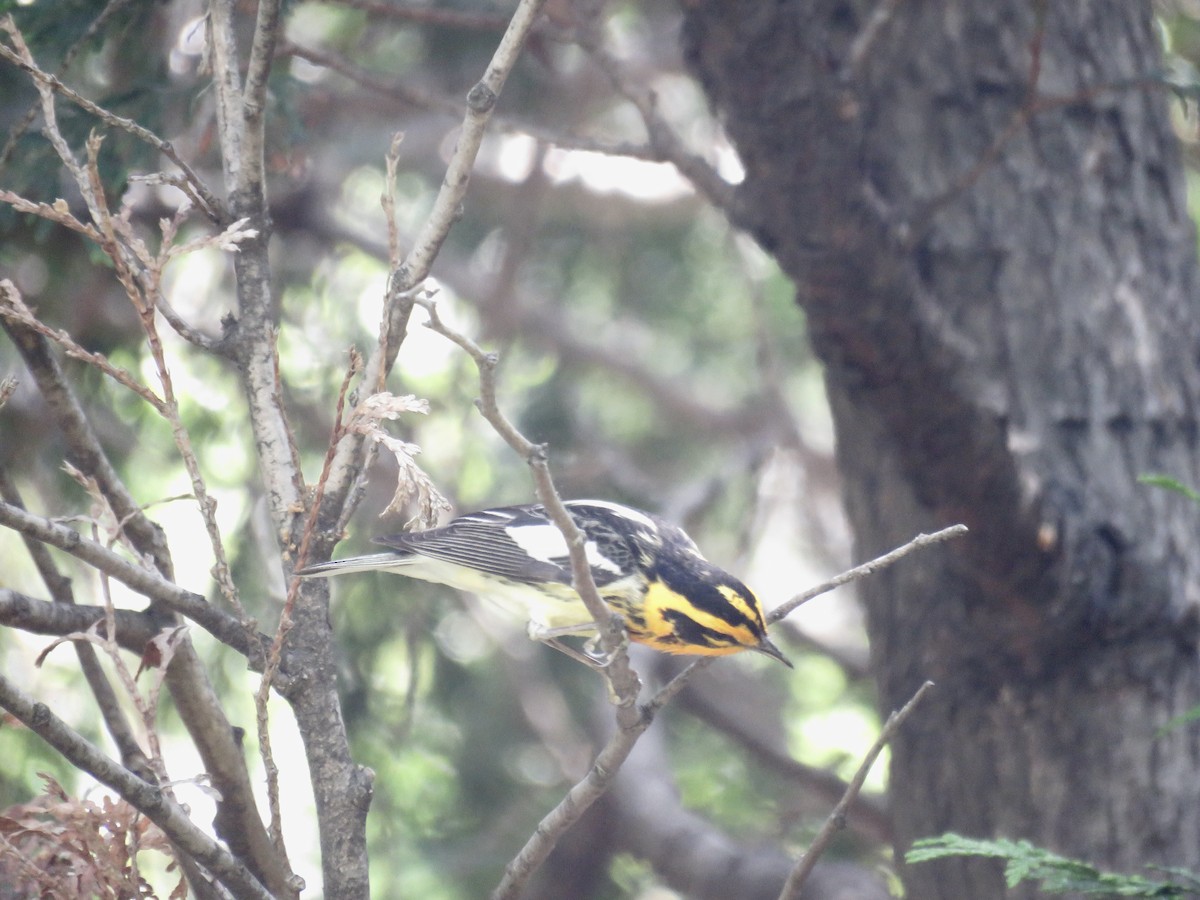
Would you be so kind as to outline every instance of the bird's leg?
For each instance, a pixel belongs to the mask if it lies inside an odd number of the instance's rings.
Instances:
[[[599,635],[594,622],[550,628],[531,621],[527,625],[527,633],[530,638],[550,646],[571,658],[593,669],[602,670],[608,666],[611,661],[611,657],[601,652],[597,646]],[[593,632],[585,643],[582,652],[560,641],[559,637],[586,634]]]

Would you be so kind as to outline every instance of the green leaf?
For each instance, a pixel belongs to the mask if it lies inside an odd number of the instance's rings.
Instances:
[[[1149,474],[1138,477],[1139,483],[1162,488],[1181,494],[1194,502],[1200,503],[1200,493],[1169,476],[1160,474]]]
[[[970,856],[1005,860],[1005,883],[1013,888],[1025,882],[1036,882],[1041,890],[1048,893],[1071,893],[1112,897],[1179,898],[1200,896],[1200,881],[1195,874],[1181,870],[1159,869],[1173,877],[1171,881],[1155,881],[1142,876],[1103,872],[1083,861],[1060,856],[1023,840],[975,839],[950,833],[916,841],[905,858],[910,864],[951,857]]]
[[[1194,721],[1200,720],[1200,706],[1193,708],[1182,714],[1171,719],[1165,724],[1155,731],[1154,737],[1159,738],[1182,726],[1190,723]]]

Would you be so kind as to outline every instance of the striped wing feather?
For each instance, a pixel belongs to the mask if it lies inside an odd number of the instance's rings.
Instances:
[[[402,533],[376,538],[374,542],[400,551],[449,562],[522,583],[571,582],[570,564],[565,542],[539,504],[498,508],[464,515],[439,528],[421,532]],[[622,518],[623,508],[615,504],[569,501],[566,506],[589,542],[588,552],[594,579],[599,587],[618,579],[631,563],[632,548],[613,526],[613,518]],[[512,535],[523,531],[527,534],[537,533],[543,552],[531,555],[529,542],[519,543]],[[650,517],[631,510],[632,523],[643,529],[654,524]]]
[[[555,582],[570,582],[569,572],[554,563],[533,558],[514,541],[505,529],[513,523],[513,517],[506,515],[520,508],[507,508],[462,516],[443,527],[422,532],[404,533],[376,538],[375,542],[395,549],[465,566],[486,573],[524,583]]]

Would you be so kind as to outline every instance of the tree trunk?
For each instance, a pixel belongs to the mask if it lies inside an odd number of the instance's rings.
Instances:
[[[1200,593],[1200,514],[1195,503],[1136,479],[1157,471],[1200,485],[1195,240],[1164,92],[1151,81],[1162,66],[1150,4],[1113,0],[1086,3],[915,2],[696,0],[686,4],[685,49],[738,147],[747,169],[737,215],[793,276],[827,375],[858,556],[870,557],[916,534],[960,521],[972,529],[966,541],[915,557],[863,585],[882,707],[895,709],[928,677],[939,686],[895,741],[891,780],[899,852],[918,837],[952,830],[976,836],[1021,837],[1101,865],[1131,871],[1151,862],[1200,868],[1200,744],[1191,725],[1155,735],[1172,717],[1200,704],[1197,616]],[[1007,896],[999,870],[992,864],[951,862],[905,868],[908,897],[957,899]]]

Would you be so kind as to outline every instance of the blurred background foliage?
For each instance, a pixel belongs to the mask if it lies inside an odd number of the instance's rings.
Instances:
[[[460,220],[433,269],[442,316],[501,355],[501,403],[532,439],[547,442],[562,495],[621,500],[682,522],[713,559],[742,575],[771,607],[849,562],[821,381],[789,283],[768,258],[668,164],[597,149],[645,146],[645,125],[594,57],[557,38],[552,24],[538,33],[506,88]],[[483,895],[540,817],[587,767],[605,714],[598,680],[576,664],[524,639],[523,626],[441,588],[372,574],[338,582],[335,616],[343,664],[339,687],[357,758],[378,774],[370,825],[375,896],[462,899]],[[317,479],[350,349],[373,343],[387,271],[383,159],[395,131],[404,132],[395,194],[403,247],[429,209],[461,116],[462,97],[487,65],[510,4],[295,2],[271,85],[270,169],[281,376],[310,481]],[[759,744],[783,746],[801,762],[845,777],[878,729],[854,597],[839,591],[801,611],[779,640],[798,666],[794,674],[757,657],[724,660],[656,726],[664,731],[670,768],[685,804],[743,841],[775,840],[798,850],[832,804]],[[211,185],[221,184],[198,2],[58,2],[8,3],[39,62],[87,97],[166,136]],[[219,511],[234,573],[250,612],[273,625],[285,589],[262,499],[243,401],[231,367],[168,333],[168,352],[183,413]],[[399,423],[396,433],[422,447],[421,463],[460,511],[533,499],[527,470],[474,412],[478,381],[469,359],[422,325],[415,313],[389,388],[429,399],[431,412]],[[47,321],[154,384],[137,318],[110,272],[78,237],[0,206],[0,268]],[[166,425],[138,399],[79,363],[64,362],[122,475],[170,534],[179,581],[219,602],[202,527],[188,485]],[[610,3],[606,44],[635,82],[654,88],[663,115],[696,153],[736,181],[738,162],[679,59],[673,3]],[[0,420],[0,455],[35,512],[86,517],[89,499],[62,471],[63,448],[10,344],[0,338],[0,372],[23,382]],[[76,200],[44,139],[25,117],[35,96],[22,72],[0,64],[1,186],[38,201]],[[95,741],[105,741],[70,654],[60,649],[35,676],[32,661],[46,640],[0,631],[3,664]],[[230,260],[213,250],[182,258],[169,273],[169,303],[196,327],[216,336],[233,307]],[[160,165],[144,144],[106,129],[102,160],[112,203],[126,202],[149,236],[182,199],[177,191],[127,181]],[[1180,88],[1178,126],[1196,161],[1198,115],[1190,94],[1200,53],[1200,3],[1159,3],[1170,78]],[[318,884],[306,771],[283,704],[272,706],[290,810],[285,831],[297,869]],[[69,769],[24,731],[0,727],[0,808],[39,791],[38,770],[72,784]],[[380,458],[342,554],[365,551],[372,535],[402,529],[405,516],[379,520],[397,473]],[[251,676],[234,655],[196,634],[234,718],[252,730]],[[594,897],[670,896],[637,858],[614,850],[591,891]],[[0,532],[2,584],[43,596],[19,539]],[[853,828],[837,850],[875,863],[884,844]],[[79,148],[96,120],[60,102],[63,130]],[[95,576],[62,557],[81,602],[100,602]],[[669,676],[677,661],[641,653],[634,660],[651,684]],[[198,774],[181,740],[167,758],[176,779]],[[882,765],[873,776],[876,798],[884,791]]]

